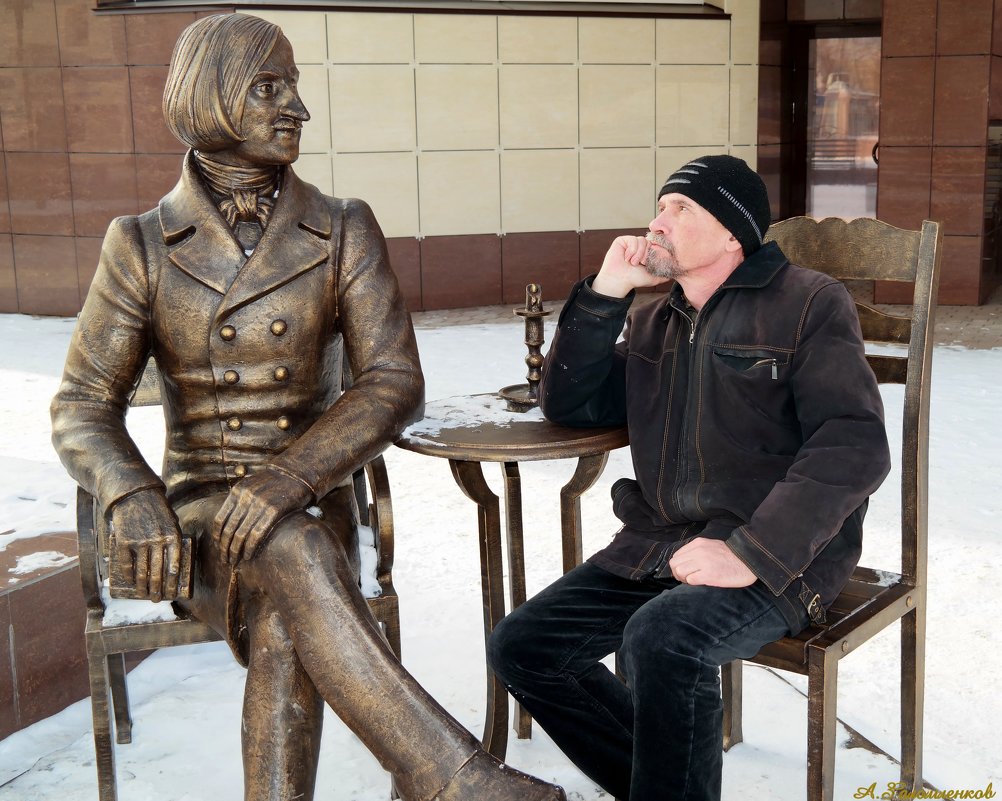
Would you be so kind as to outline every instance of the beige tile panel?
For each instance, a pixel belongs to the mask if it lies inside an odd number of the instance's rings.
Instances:
[[[333,188],[331,162],[330,154],[301,154],[294,166],[295,173],[303,180],[315,186],[326,195],[334,195]]]
[[[581,230],[592,230],[619,228],[645,227],[653,217],[655,202],[651,189],[654,182],[655,155],[653,148],[582,150],[580,155],[581,211]]]
[[[494,148],[498,146],[498,109],[497,68],[492,65],[429,65],[419,64],[416,69],[417,125],[417,142],[420,149],[449,150]]]
[[[301,145],[301,153],[328,153],[331,147],[330,130],[330,96],[328,82],[328,69],[322,65],[300,64],[299,94],[312,118],[304,124]]]
[[[279,26],[291,44],[298,64],[323,64],[327,59],[327,38],[324,12],[259,10],[246,12],[267,20]]]
[[[413,14],[343,12],[328,12],[327,17],[327,32],[330,61],[337,64],[352,63],[412,63],[414,53]]]
[[[336,194],[340,197],[359,197],[366,201],[372,208],[385,236],[390,237],[417,236],[419,232],[417,173],[417,156],[413,153],[372,153],[368,154],[346,154],[336,155],[333,160],[333,168]]]
[[[501,153],[501,213],[502,229],[505,233],[545,231],[574,231],[578,229],[579,217],[578,155],[576,150],[521,150]]]
[[[644,64],[653,62],[655,50],[655,27],[653,18],[643,19],[636,18],[616,19],[597,17],[579,18],[579,54],[581,63],[627,64]]]
[[[731,67],[730,139],[731,145],[753,145],[757,143],[758,125],[758,66],[739,65]]]
[[[652,196],[656,202],[657,195],[667,178],[679,168],[690,161],[706,155],[726,155],[729,150],[725,147],[700,147],[658,147],[656,154],[656,179]]]
[[[745,161],[752,170],[757,170],[757,146],[751,145],[747,146],[732,146],[730,149],[730,154]]]
[[[659,146],[712,145],[725,145],[728,139],[729,97],[729,69],[725,66],[662,66],[657,68],[657,110],[656,141]]]
[[[415,146],[414,67],[399,65],[334,65],[330,69],[331,124],[334,150],[340,152],[363,152],[412,150]]]
[[[505,148],[559,148],[576,146],[578,141],[578,69],[571,65],[504,65],[500,71],[500,116],[501,145]]]
[[[612,65],[585,65],[580,68],[580,144],[586,147],[622,147],[653,145],[655,118],[655,72],[651,66]]]
[[[498,35],[499,57],[502,63],[574,63],[577,59],[578,44],[577,21],[574,17],[553,17],[535,16],[531,17],[501,16],[498,20]]]
[[[731,0],[734,8],[731,12],[731,59],[733,64],[757,64],[759,60],[760,18],[760,0]]]
[[[667,64],[727,64],[729,57],[730,23],[725,19],[714,19],[706,20],[679,18],[669,18],[656,20],[656,55],[658,63]]]
[[[493,64],[497,58],[497,17],[489,15],[461,15],[417,14],[415,18],[415,53],[418,63],[446,63]]]
[[[499,159],[497,152],[477,151],[461,152],[423,152],[418,156],[421,233],[426,236],[500,233],[500,182]]]

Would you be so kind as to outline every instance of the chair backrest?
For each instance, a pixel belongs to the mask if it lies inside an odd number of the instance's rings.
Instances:
[[[918,586],[925,586],[927,553],[929,398],[931,379],[931,361],[942,235],[938,222],[924,221],[920,230],[903,230],[874,219],[861,218],[848,222],[840,218],[819,219],[796,217],[772,224],[765,239],[777,243],[792,263],[823,272],[844,281],[893,281],[914,283],[913,302],[907,315],[885,313],[863,303],[856,303],[864,339],[869,343],[889,343],[907,346],[907,355],[867,354],[867,358],[880,382],[904,384],[901,477],[902,577]]]

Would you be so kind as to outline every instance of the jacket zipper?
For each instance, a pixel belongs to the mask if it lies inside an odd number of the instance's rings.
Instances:
[[[690,402],[692,395],[692,384],[694,377],[694,354],[695,350],[693,346],[697,325],[701,311],[697,311],[694,317],[690,316],[687,310],[682,310],[683,315],[689,323],[690,327],[689,342],[687,386],[683,411],[677,463],[677,474],[673,493],[676,511],[683,512],[681,493],[682,489],[687,480],[686,437],[690,414],[689,413]]]
[[[690,333],[688,339],[689,344],[693,345],[696,328],[696,322],[699,316],[699,312],[697,312],[695,318],[689,316],[688,311],[683,311],[683,313],[690,326]]]
[[[771,365],[771,380],[778,380],[778,362],[776,358],[768,358],[766,359],[762,359],[754,363],[751,367],[752,370],[756,367],[767,365]]]

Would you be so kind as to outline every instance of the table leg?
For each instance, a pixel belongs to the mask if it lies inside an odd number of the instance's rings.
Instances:
[[[509,593],[510,607],[512,611],[525,602],[526,598],[522,503],[518,463],[507,462],[502,465],[505,489],[505,510],[508,556],[509,574]],[[531,716],[516,701],[514,730],[519,739],[527,739],[531,737]]]
[[[480,463],[450,459],[450,466],[455,480],[465,495],[478,505],[479,536],[485,640],[505,614],[501,544],[499,499],[486,484]],[[503,760],[506,752],[508,705],[506,688],[487,665],[487,704],[484,733],[482,743],[485,749],[494,756]]]
[[[575,472],[569,481],[560,491],[561,526],[562,532],[563,567],[565,573],[580,564],[583,559],[580,496],[594,485],[606,466],[608,456],[608,452],[580,458]]]

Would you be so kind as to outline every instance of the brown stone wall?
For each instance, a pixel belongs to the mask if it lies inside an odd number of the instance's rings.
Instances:
[[[0,10],[0,312],[73,315],[79,310],[95,268],[104,231],[112,218],[149,208],[176,183],[181,147],[165,128],[159,109],[167,65],[178,33],[198,16],[192,12],[127,15],[94,15],[89,0],[4,0]]]
[[[77,561],[60,567],[39,569],[23,574],[13,573],[21,558],[45,551],[74,558],[77,550],[76,534],[72,533],[56,533],[14,541],[0,555],[0,633],[0,741],[11,733],[56,713],[69,704],[89,695],[83,630],[86,614]]]
[[[944,233],[940,302],[947,304],[979,304],[985,300],[996,280],[989,264],[981,258],[984,247],[984,203],[988,123],[1002,115],[1002,43],[997,32],[1002,4],[989,0],[883,0],[883,12],[879,182],[877,214],[881,219],[900,227],[917,228],[925,218],[941,221]],[[885,285],[877,287],[874,299],[884,302],[904,301],[911,297],[908,287]]]

